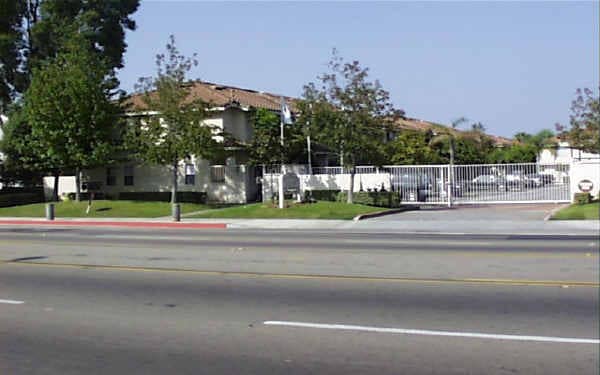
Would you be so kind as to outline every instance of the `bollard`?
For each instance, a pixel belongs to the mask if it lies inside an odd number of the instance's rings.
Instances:
[[[46,215],[46,219],[49,220],[54,220],[55,216],[55,214],[54,207],[55,209],[54,203],[47,203],[45,207]]]
[[[181,217],[180,204],[176,203],[172,205],[172,213],[173,221],[178,222],[179,222]]]

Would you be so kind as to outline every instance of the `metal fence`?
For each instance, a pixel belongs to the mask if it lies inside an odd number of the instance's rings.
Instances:
[[[554,202],[570,202],[570,165],[564,164],[515,163],[509,164],[446,165],[391,165],[379,167],[371,166],[355,166],[355,174],[388,174],[389,184],[386,184],[391,190],[401,192],[403,204],[441,204],[515,203]],[[349,174],[349,170],[343,167],[312,167],[312,175],[332,175]],[[286,166],[286,171],[301,174],[310,174],[309,168],[305,165]],[[279,174],[281,170],[280,166],[269,166],[265,168],[265,173]]]
[[[383,169],[390,173],[390,177],[392,189],[401,192],[403,203],[440,204],[514,203],[555,202],[566,202],[570,201],[569,165],[563,164],[544,165],[533,163],[521,163],[517,164],[500,164],[456,165],[452,167],[448,165],[428,166],[387,166]]]

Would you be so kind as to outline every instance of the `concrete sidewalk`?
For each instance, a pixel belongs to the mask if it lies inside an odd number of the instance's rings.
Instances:
[[[470,218],[462,219],[453,218],[452,220],[444,219],[433,220],[426,215],[420,217],[413,214],[411,219],[393,220],[384,220],[378,218],[359,221],[345,220],[270,219],[184,219],[178,223],[163,219],[118,218],[104,219],[58,219],[52,222],[37,218],[0,218],[0,225],[15,226],[82,226],[155,228],[208,229],[225,228],[230,229],[309,230],[333,230],[359,232],[418,233],[445,234],[491,234],[552,235],[587,235],[600,236],[600,222],[589,220],[584,221],[504,220],[500,219],[478,220]]]

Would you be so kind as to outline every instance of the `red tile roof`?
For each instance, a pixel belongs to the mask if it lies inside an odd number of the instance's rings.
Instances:
[[[280,110],[281,106],[281,95],[240,88],[232,86],[218,84],[209,82],[196,81],[189,83],[190,91],[190,99],[200,99],[216,107],[222,107],[236,104],[245,107],[263,108],[271,110]],[[134,94],[128,98],[127,103],[138,109],[144,109],[145,105],[140,94]],[[282,96],[289,105],[293,106],[295,99],[290,97]]]

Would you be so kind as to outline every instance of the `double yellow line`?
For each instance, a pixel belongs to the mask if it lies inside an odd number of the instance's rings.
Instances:
[[[377,277],[309,274],[292,274],[249,272],[203,270],[166,268],[155,268],[128,266],[112,265],[79,264],[16,261],[1,261],[0,264],[14,266],[26,266],[79,269],[91,269],[121,271],[148,272],[191,274],[210,276],[223,276],[249,278],[259,278],[282,279],[350,281],[373,282],[416,283],[443,284],[501,285],[528,286],[577,287],[600,287],[600,282],[561,280],[542,280],[482,278],[422,278],[400,277]]]

